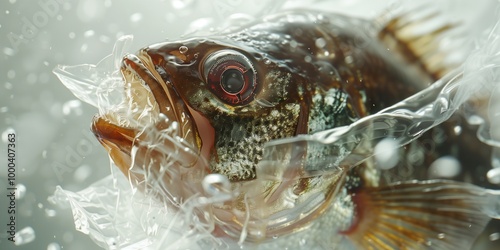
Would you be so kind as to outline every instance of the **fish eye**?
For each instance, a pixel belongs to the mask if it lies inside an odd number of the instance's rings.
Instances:
[[[221,50],[210,54],[203,64],[203,71],[210,90],[213,93],[220,99],[226,103],[232,105],[245,105],[252,101],[255,95],[256,87],[256,72],[253,65],[247,57],[239,52],[231,50]]]

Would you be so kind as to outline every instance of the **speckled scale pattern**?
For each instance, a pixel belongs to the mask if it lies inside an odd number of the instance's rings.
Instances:
[[[288,137],[294,134],[296,125],[298,120],[299,109],[288,106],[277,109],[273,109],[269,114],[257,117],[249,117],[227,116],[220,115],[213,120],[216,137],[216,157],[212,157],[211,167],[214,172],[222,174],[226,176],[231,180],[249,180],[255,178],[255,167],[262,157],[263,143],[274,139]]]

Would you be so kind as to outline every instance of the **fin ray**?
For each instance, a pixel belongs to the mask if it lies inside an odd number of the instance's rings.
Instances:
[[[400,52],[403,60],[417,68],[422,72],[429,75],[433,80],[437,80],[452,69],[458,66],[454,63],[449,63],[446,59],[452,51],[443,49],[439,46],[444,34],[449,35],[457,26],[457,24],[451,23],[434,24],[439,18],[438,12],[432,12],[418,16],[418,14],[411,14],[405,12],[393,17],[382,17],[379,19],[389,19],[382,27],[378,34],[379,39],[387,45],[392,50]],[[426,28],[424,32],[418,30],[423,27]]]
[[[446,181],[426,181],[424,182],[405,182],[383,187],[374,187],[363,189],[353,194],[353,199],[357,207],[358,221],[353,229],[346,231],[346,235],[361,249],[446,249],[470,247],[473,241],[486,225],[490,218],[485,214],[484,210],[490,199],[490,194],[486,190],[469,184]]]

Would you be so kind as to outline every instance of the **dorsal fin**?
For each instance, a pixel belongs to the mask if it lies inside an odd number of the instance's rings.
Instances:
[[[457,66],[455,63],[446,61],[451,51],[444,50],[440,44],[442,42],[445,35],[451,35],[451,31],[458,25],[442,20],[437,12],[423,13],[422,15],[423,10],[412,10],[415,14],[407,12],[402,13],[395,16],[391,16],[392,12],[388,12],[389,14],[382,15],[376,22],[382,22],[383,25],[378,34],[379,39],[390,49],[399,53],[407,63],[416,67],[420,71],[429,75],[435,81]],[[383,22],[379,20],[388,20]]]

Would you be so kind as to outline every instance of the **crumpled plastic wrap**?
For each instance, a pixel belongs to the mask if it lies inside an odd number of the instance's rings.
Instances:
[[[293,169],[302,169],[300,178],[327,174],[337,170],[340,165],[356,165],[375,155],[373,148],[382,138],[394,138],[398,146],[403,146],[416,139],[426,131],[448,119],[456,110],[470,100],[485,100],[470,108],[467,115],[470,121],[481,125],[478,135],[482,141],[496,147],[500,146],[500,100],[500,25],[497,24],[477,45],[476,49],[463,65],[427,89],[385,110],[357,121],[351,125],[317,133],[273,141],[266,144],[263,159],[257,167],[257,178],[254,185],[264,185],[268,182],[284,181],[284,173]],[[218,175],[205,175],[198,190],[189,183],[178,183],[180,189],[185,188],[194,191],[188,200],[156,199],[139,188],[113,166],[113,174],[79,192],[71,192],[59,187],[50,199],[57,204],[69,204],[73,212],[76,229],[88,235],[100,246],[106,249],[228,249],[253,245],[242,245],[249,233],[260,225],[254,225],[253,230],[246,223],[242,227],[239,239],[219,238],[212,234],[217,225],[212,212],[213,205],[235,199],[239,190],[230,190],[228,178]],[[98,108],[100,114],[123,109],[123,94],[116,89],[122,89],[124,84],[119,71],[121,60],[132,37],[126,36],[119,39],[112,54],[96,65],[60,66],[54,71],[66,87],[80,99]],[[322,237],[335,242],[343,239],[321,235],[322,221],[312,223],[312,228],[318,228],[316,235],[301,233],[296,237],[283,237],[279,243],[305,245]],[[323,148],[340,153],[321,158],[296,158],[312,147],[316,149]],[[284,220],[293,220],[294,215],[311,208],[309,203],[304,202],[304,206],[288,211],[289,215],[281,215]],[[248,195],[245,202],[264,206],[257,196]],[[276,247],[276,242],[259,246],[265,248]],[[252,183],[242,188],[250,190]],[[499,153],[491,159],[498,161]]]

